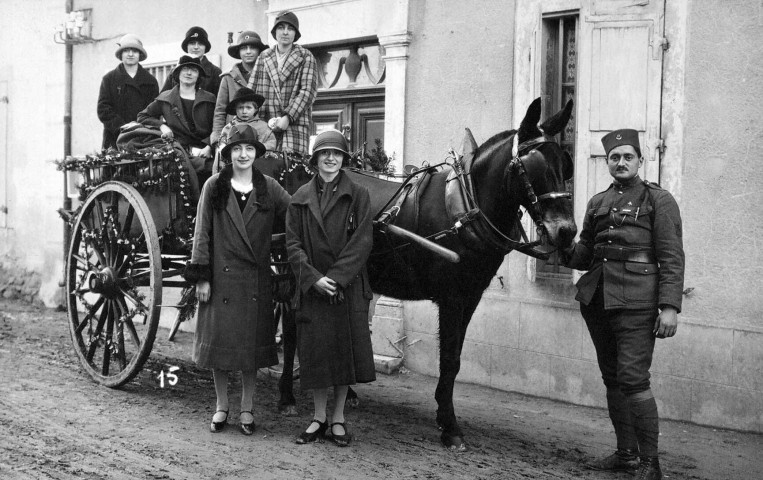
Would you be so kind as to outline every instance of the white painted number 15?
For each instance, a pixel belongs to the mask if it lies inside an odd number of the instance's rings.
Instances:
[[[165,376],[167,380],[167,383],[171,386],[177,385],[178,380],[178,376],[173,373],[181,368],[177,366],[172,366],[168,368],[168,373],[165,374],[164,370],[161,370],[157,378],[160,380],[160,388],[164,388],[165,384]]]

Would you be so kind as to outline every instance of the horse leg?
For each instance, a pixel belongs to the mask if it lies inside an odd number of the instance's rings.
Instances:
[[[283,344],[283,368],[281,377],[279,381],[280,400],[279,401],[279,411],[286,416],[296,416],[298,413],[296,407],[296,400],[293,394],[293,379],[294,361],[296,349],[296,329],[295,312],[290,309],[283,313],[282,318]]]
[[[460,427],[456,418],[453,402],[454,383],[460,368],[460,358],[467,327],[473,313],[479,301],[480,295],[475,298],[451,297],[442,301],[439,306],[440,332],[440,375],[435,394],[435,398],[438,404],[437,417],[437,424],[442,429],[441,440],[443,444],[451,450],[466,451],[463,432]]]

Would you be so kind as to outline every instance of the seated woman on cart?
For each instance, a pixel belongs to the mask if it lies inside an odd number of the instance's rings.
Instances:
[[[138,114],[137,121],[146,126],[160,129],[163,137],[177,141],[190,157],[191,163],[199,178],[200,186],[211,175],[212,151],[209,139],[212,129],[214,111],[216,100],[215,96],[199,87],[199,79],[206,75],[199,59],[183,55],[172,73],[177,83],[172,89],[159,94],[157,98]]]

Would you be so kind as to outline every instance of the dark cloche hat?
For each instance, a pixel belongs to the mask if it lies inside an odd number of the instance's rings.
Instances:
[[[276,39],[275,31],[279,23],[285,23],[290,25],[294,27],[296,31],[295,37],[294,41],[296,42],[301,36],[299,28],[299,21],[297,17],[292,11],[286,11],[281,13],[276,17],[273,28],[271,30],[271,34],[274,39]]]
[[[264,96],[256,93],[248,87],[241,87],[235,94],[233,98],[226,107],[226,113],[229,115],[236,115],[236,109],[238,104],[245,101],[253,101],[258,109],[261,107],[265,100]]]
[[[199,78],[207,76],[203,68],[199,59],[186,55],[180,57],[178,63],[173,70],[172,74],[177,82],[180,72],[183,67],[191,67],[196,68],[199,73]]]
[[[269,47],[263,43],[260,36],[255,31],[244,31],[239,34],[236,44],[231,44],[228,48],[228,53],[232,58],[240,59],[240,47],[247,45],[251,45],[259,49],[260,53]]]
[[[614,148],[623,145],[631,145],[640,152],[640,147],[638,131],[631,129],[621,129],[610,132],[602,138],[602,144],[607,155]]]
[[[266,152],[266,148],[258,139],[258,135],[252,126],[246,123],[242,123],[233,126],[228,137],[228,142],[221,151],[221,156],[225,159],[230,159],[230,151],[233,146],[244,143],[254,145],[257,153],[257,157],[261,157]]]
[[[346,138],[344,136],[340,131],[332,129],[322,132],[315,138],[312,155],[309,163],[314,165],[317,161],[317,153],[322,150],[333,149],[340,151],[345,155],[345,160],[350,156],[349,149]]]
[[[208,34],[203,28],[198,26],[194,26],[189,29],[186,33],[185,38],[181,44],[182,51],[188,52],[187,48],[188,44],[192,41],[198,41],[204,44],[208,53],[211,48],[211,45],[208,39]]]

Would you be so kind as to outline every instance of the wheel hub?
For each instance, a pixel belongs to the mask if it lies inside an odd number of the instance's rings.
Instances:
[[[89,289],[94,293],[103,295],[109,298],[114,298],[118,292],[119,294],[119,289],[117,285],[115,272],[111,267],[107,267],[97,272],[91,272],[88,282]]]

